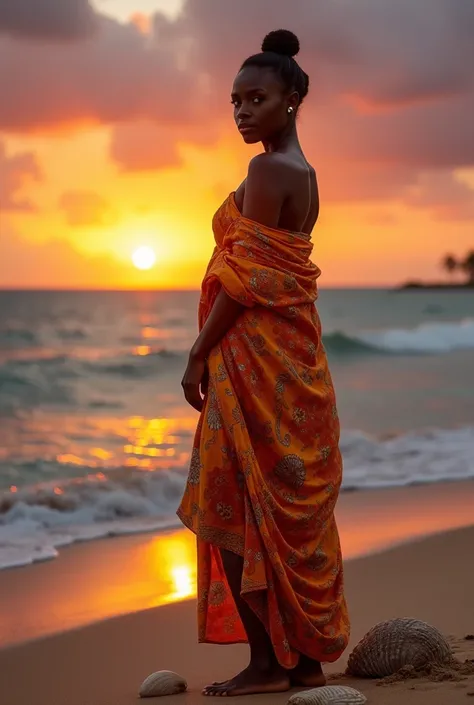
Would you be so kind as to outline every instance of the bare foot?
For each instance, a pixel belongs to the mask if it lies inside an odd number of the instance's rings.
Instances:
[[[290,681],[287,672],[279,666],[272,666],[271,668],[262,670],[251,664],[246,669],[230,680],[220,683],[214,683],[203,690],[203,695],[220,697],[225,696],[235,696],[282,692],[289,690],[290,686]]]
[[[290,681],[292,686],[300,686],[313,688],[326,686],[326,679],[322,670],[321,664],[319,662],[302,655],[300,658],[299,664],[289,672]]]

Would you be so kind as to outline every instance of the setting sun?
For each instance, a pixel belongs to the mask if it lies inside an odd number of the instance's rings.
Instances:
[[[147,270],[152,268],[156,261],[156,255],[153,249],[146,246],[142,246],[137,249],[133,252],[132,259],[133,263],[135,267],[141,270]]]

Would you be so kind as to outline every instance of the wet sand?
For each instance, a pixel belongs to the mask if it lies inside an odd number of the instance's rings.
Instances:
[[[189,693],[161,699],[162,704],[206,702],[199,692],[206,683],[231,676],[246,664],[247,647],[197,645],[194,598],[166,605],[161,604],[193,595],[192,576],[184,572],[186,554],[179,555],[181,531],[174,534],[173,543],[164,544],[163,537],[134,537],[73,547],[64,551],[56,562],[0,573],[0,603],[3,614],[10,605],[11,620],[20,619],[27,586],[29,593],[29,611],[41,616],[40,623],[62,624],[66,632],[3,648],[0,652],[0,699],[1,705],[130,705],[136,701],[140,682],[152,671],[171,668],[188,678]],[[352,647],[377,621],[398,616],[408,616],[426,620],[451,637],[457,657],[474,659],[474,641],[463,638],[474,631],[474,527],[449,531],[346,562],[346,586],[353,627],[351,644],[342,660],[326,669],[328,673],[341,672]],[[371,506],[355,505],[357,495],[348,495],[339,508],[341,529],[347,553],[364,539],[371,550],[381,549],[380,540],[403,541],[402,528],[417,529],[411,507],[412,497],[418,506],[419,527],[425,515],[424,533],[442,529],[451,513],[467,524],[468,516],[456,511],[463,506],[461,495],[469,500],[473,522],[472,483],[435,487],[428,509],[419,498],[433,488],[402,489],[396,503],[397,491],[391,491],[391,505],[401,514],[396,537],[388,530],[396,521],[382,502],[383,493],[372,493]],[[474,675],[464,680],[437,682],[421,679],[382,687],[371,681],[343,681],[367,694],[370,703],[382,705],[462,705],[474,691]],[[116,611],[140,610],[70,630],[81,615],[89,621],[106,616],[109,604]],[[165,594],[163,576],[167,570],[166,555],[174,568],[174,589]],[[264,705],[286,704],[288,693],[251,699]],[[160,606],[140,609],[149,599],[155,575],[155,603]],[[351,523],[344,530],[349,505]],[[161,553],[152,547],[161,539]],[[86,605],[92,601],[96,608],[87,610]],[[15,641],[22,636],[19,625]]]
[[[77,544],[60,550],[59,558],[47,562],[0,572],[0,643],[5,646],[64,631],[115,616],[191,598],[195,596],[195,539],[189,531],[181,529],[163,534],[145,534]],[[427,535],[474,524],[474,481],[372,491],[342,493],[336,510],[345,561]]]

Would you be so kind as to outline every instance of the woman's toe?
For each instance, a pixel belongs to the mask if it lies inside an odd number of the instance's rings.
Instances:
[[[213,697],[219,694],[218,689],[219,691],[219,684],[217,683],[213,683],[203,689],[202,694],[209,697]]]

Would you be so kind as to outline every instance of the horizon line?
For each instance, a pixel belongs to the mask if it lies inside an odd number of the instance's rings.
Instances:
[[[143,293],[171,293],[200,292],[200,287],[192,288],[187,287],[179,288],[173,288],[111,287],[107,288],[103,287],[59,287],[11,286],[6,287],[0,286],[0,293],[5,292],[48,292],[52,293],[57,292],[108,292],[115,293],[120,292]],[[319,286],[320,290],[336,289],[341,290],[366,289],[392,289],[402,285],[395,283],[363,284],[334,284]]]

